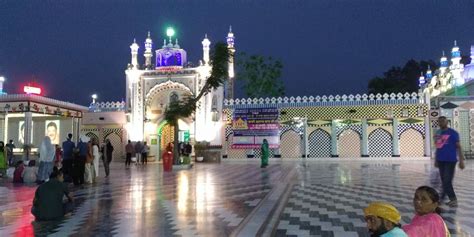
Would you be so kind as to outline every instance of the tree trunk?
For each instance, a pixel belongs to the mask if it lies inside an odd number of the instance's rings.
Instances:
[[[178,121],[176,121],[173,127],[174,127],[174,142],[173,157],[174,163],[175,165],[179,165],[180,158],[179,149],[180,151],[179,144],[179,130]]]

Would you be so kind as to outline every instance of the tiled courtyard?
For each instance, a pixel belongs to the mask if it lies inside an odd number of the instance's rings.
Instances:
[[[349,159],[271,159],[269,168],[260,169],[258,159],[226,160],[219,164],[196,164],[192,169],[163,173],[159,163],[125,169],[121,163],[113,163],[111,176],[106,179],[102,168],[98,183],[79,189],[72,188],[76,199],[74,213],[57,222],[38,223],[33,220],[30,210],[36,186],[15,185],[0,179],[0,236],[214,236],[252,236],[256,235],[291,236],[368,236],[361,211],[370,201],[381,200],[393,203],[402,213],[402,224],[408,222],[413,214],[412,199],[416,187],[427,184],[434,186],[440,185],[434,178],[431,161],[418,159],[410,160],[353,158]],[[474,236],[474,185],[474,163],[467,160],[467,169],[456,172],[455,185],[459,201],[459,208],[443,207],[443,216],[453,236]]]

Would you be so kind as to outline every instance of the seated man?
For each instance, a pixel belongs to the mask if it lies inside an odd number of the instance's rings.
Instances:
[[[63,175],[62,170],[55,168],[51,174],[49,181],[42,184],[37,188],[33,202],[33,206],[31,212],[35,217],[37,221],[54,220],[60,219],[67,213],[72,211],[72,204],[73,200],[72,196],[63,180]],[[68,203],[63,203],[63,197],[66,196],[68,200]]]
[[[400,223],[401,216],[397,209],[392,205],[388,203],[378,202],[372,202],[368,207],[364,209],[364,214],[367,224],[367,226],[372,237],[407,237],[406,233],[400,228]]]

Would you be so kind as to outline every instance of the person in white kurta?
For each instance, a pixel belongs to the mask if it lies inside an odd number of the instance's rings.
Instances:
[[[93,144],[93,149],[92,153],[94,158],[93,163],[94,168],[95,172],[95,177],[98,177],[99,175],[99,165],[100,155],[101,157],[99,150],[98,144],[95,138],[92,140]]]

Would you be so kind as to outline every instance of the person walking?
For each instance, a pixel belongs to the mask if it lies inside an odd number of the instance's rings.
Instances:
[[[459,138],[459,134],[453,129],[448,127],[448,119],[444,116],[438,117],[439,129],[436,133],[434,137],[436,148],[435,167],[439,167],[440,176],[443,190],[441,196],[441,202],[447,196],[449,197],[450,201],[446,204],[451,207],[457,207],[457,200],[455,192],[453,186],[452,182],[454,177],[456,165],[458,161],[457,156],[459,156],[459,167],[461,170],[465,168],[464,159],[464,155],[462,151]]]
[[[147,157],[149,152],[149,148],[147,144],[147,142],[144,142],[141,153],[142,163],[143,164],[147,164]]]
[[[85,166],[85,176],[84,174],[85,183],[91,184],[94,183],[95,177],[94,159],[93,150],[93,145],[92,141],[89,140],[88,144],[87,142],[87,152]]]
[[[141,142],[139,140],[135,145],[134,149],[135,147],[136,163],[137,165],[140,161],[141,157],[141,152],[143,148],[143,146]]]
[[[125,165],[126,167],[130,167],[131,162],[131,158],[134,152],[134,148],[130,140],[128,140],[128,142],[126,146],[125,145],[126,155],[126,160]]]
[[[106,177],[108,177],[110,173],[110,164],[112,160],[113,152],[114,148],[111,143],[109,139],[106,139],[106,143],[103,147],[102,152],[103,156],[103,162],[106,175]]]
[[[269,145],[267,140],[265,138],[261,146],[261,168],[264,168],[268,166],[269,150]]]
[[[8,163],[7,152],[5,148],[4,143],[3,141],[0,141],[0,176],[1,178],[5,178],[7,177],[6,172],[8,168],[9,164]]]
[[[78,144],[77,145],[77,152],[75,158],[74,156],[73,176],[73,180],[75,185],[83,185],[84,183],[85,171],[85,163],[87,158],[88,152],[88,146],[87,141],[90,139],[86,136],[81,136],[81,137]]]
[[[65,182],[71,182],[71,174],[73,163],[73,151],[75,147],[75,143],[71,141],[72,137],[72,133],[69,133],[67,139],[62,144],[63,153],[62,168]]]
[[[94,182],[99,175],[99,165],[101,154],[100,155],[99,143],[97,138],[93,138],[91,142],[92,142],[92,153],[94,158],[93,163],[95,177],[94,175]]]
[[[38,183],[42,183],[48,180],[50,175],[53,170],[53,163],[55,154],[55,150],[53,146],[49,137],[45,136],[40,146],[40,148],[39,161],[40,161],[38,173]]]

